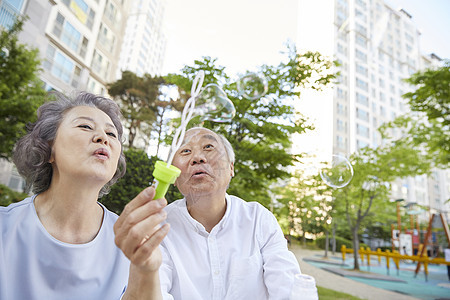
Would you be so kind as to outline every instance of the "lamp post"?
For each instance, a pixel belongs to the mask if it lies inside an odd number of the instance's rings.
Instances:
[[[397,221],[398,237],[398,248],[400,252],[401,247],[400,240],[401,228],[401,224],[400,207],[400,202],[404,201],[404,199],[400,198],[402,199],[397,199],[394,201],[398,204],[396,204],[397,217]]]
[[[400,207],[400,202],[404,201],[404,199],[400,198],[402,199],[396,199],[395,202],[397,202],[397,210],[396,208],[397,214],[397,223],[399,234],[401,233],[401,224]]]

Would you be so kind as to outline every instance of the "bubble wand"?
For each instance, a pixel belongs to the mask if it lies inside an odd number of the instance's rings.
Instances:
[[[156,162],[153,176],[155,179],[154,183],[156,187],[156,191],[154,199],[159,199],[164,197],[167,192],[170,184],[173,184],[181,173],[181,170],[171,164],[175,154],[183,141],[186,131],[186,127],[193,115],[195,108],[195,102],[200,92],[204,79],[204,71],[202,70],[196,75],[191,88],[191,96],[186,103],[182,113],[180,126],[176,130],[172,143],[169,155],[167,162],[159,161]]]

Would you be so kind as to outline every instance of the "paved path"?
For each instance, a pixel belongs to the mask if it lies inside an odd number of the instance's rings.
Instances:
[[[363,299],[374,300],[412,300],[419,299],[413,297],[375,287],[344,277],[329,272],[316,267],[304,261],[303,258],[313,257],[318,254],[324,254],[324,250],[309,250],[301,248],[294,244],[290,249],[298,259],[302,273],[310,275],[314,277],[317,285],[323,287],[337,291],[343,292]],[[328,255],[332,255],[330,251]]]

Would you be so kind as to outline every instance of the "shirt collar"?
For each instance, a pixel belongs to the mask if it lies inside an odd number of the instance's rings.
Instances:
[[[211,233],[208,233],[202,224],[193,218],[188,212],[187,207],[186,198],[183,198],[178,204],[178,206],[182,216],[187,219],[188,222],[193,228],[197,233],[204,235],[215,234],[222,229],[226,225],[229,218],[232,207],[230,196],[226,193],[225,198],[227,204],[225,214],[219,222],[211,231]]]

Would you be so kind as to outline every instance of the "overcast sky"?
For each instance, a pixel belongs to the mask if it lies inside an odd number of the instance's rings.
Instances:
[[[167,0],[166,17],[166,27],[168,40],[166,57],[162,74],[177,72],[186,64],[191,65],[195,59],[199,59],[203,56],[210,56],[218,59],[219,64],[226,67],[226,72],[231,75],[249,69],[251,70],[262,64],[278,64],[283,57],[279,52],[285,49],[283,45],[289,39],[294,40],[297,35],[297,0],[229,0],[225,1],[213,0]],[[433,52],[442,58],[450,58],[450,0],[386,0],[395,9],[402,7],[410,14],[422,33],[421,40],[422,52],[429,53]]]

